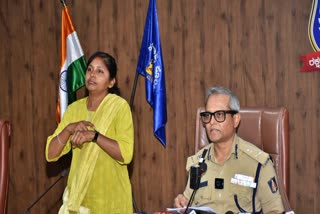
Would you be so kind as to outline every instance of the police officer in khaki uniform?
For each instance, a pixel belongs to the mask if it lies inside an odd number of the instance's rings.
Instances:
[[[208,169],[201,176],[201,180],[191,205],[194,206],[209,206],[220,214],[230,211],[235,213],[244,212],[259,214],[262,213],[266,214],[281,213],[284,211],[281,196],[278,189],[276,175],[272,160],[269,155],[252,144],[245,141],[236,135],[236,130],[240,121],[240,106],[238,98],[230,90],[223,87],[213,87],[208,90],[206,102],[206,110],[200,114],[201,118],[209,139],[211,143],[196,154],[188,158],[186,167],[188,171],[193,167],[199,166],[204,160]],[[174,201],[174,207],[186,207],[193,191],[190,187],[190,176],[184,193],[177,196]]]

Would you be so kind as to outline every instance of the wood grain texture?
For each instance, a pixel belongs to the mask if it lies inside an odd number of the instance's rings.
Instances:
[[[134,158],[129,170],[135,198],[139,209],[150,212],[159,211],[172,206],[174,197],[183,191],[187,177],[185,169],[186,158],[194,152],[195,116],[197,107],[204,104],[205,91],[209,86],[220,85],[228,87],[237,93],[243,106],[288,107],[290,116],[290,200],[297,213],[316,213],[320,206],[317,202],[320,195],[320,132],[319,128],[320,78],[319,73],[300,73],[299,56],[313,51],[308,39],[307,28],[312,1],[286,0],[158,0],[157,4],[166,79],[168,119],[167,128],[167,148],[163,147],[153,135],[153,111],[145,99],[144,78],[139,77],[132,111],[135,129],[135,151]],[[60,1],[27,0],[23,1],[2,0],[0,4],[0,76],[0,117],[8,118],[12,124],[12,131],[10,151],[10,179],[8,203],[8,213],[21,213],[59,176],[59,172],[69,164],[70,156],[56,163],[46,163],[44,156],[46,138],[56,129],[55,110],[60,59],[61,6]],[[68,8],[84,52],[87,57],[97,50],[105,51],[113,55],[119,64],[118,81],[123,96],[129,102],[135,74],[149,0],[107,0],[87,1],[83,0],[67,1]],[[56,213],[61,203],[61,197],[66,179],[53,188],[29,213]],[[82,88],[79,92],[80,97],[85,96]]]

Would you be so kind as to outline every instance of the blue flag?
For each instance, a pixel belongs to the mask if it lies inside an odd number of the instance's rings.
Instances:
[[[166,144],[166,138],[165,127],[167,120],[166,97],[165,78],[160,37],[156,4],[156,0],[150,0],[149,5],[144,31],[137,68],[137,72],[145,77],[146,99],[153,109],[153,115],[154,123],[153,127],[154,133],[157,138],[162,144],[165,148]]]

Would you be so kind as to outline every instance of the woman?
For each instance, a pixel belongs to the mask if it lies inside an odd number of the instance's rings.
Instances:
[[[89,93],[88,97],[79,100],[69,105],[64,114],[62,119],[54,133],[48,137],[46,147],[46,157],[47,161],[55,161],[72,150],[72,160],[67,185],[63,197],[63,204],[59,212],[60,214],[69,213],[122,213],[133,213],[132,205],[131,186],[128,174],[127,166],[132,160],[134,144],[134,137],[132,117],[129,105],[124,99],[117,95],[119,91],[116,80],[117,66],[113,57],[106,53],[101,52],[97,52],[92,55],[88,61],[88,66],[86,72],[86,87]]]

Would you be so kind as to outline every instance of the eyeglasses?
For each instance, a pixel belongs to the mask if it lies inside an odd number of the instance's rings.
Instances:
[[[212,114],[213,115],[216,121],[220,123],[224,122],[226,118],[226,114],[230,114],[233,115],[238,113],[238,111],[234,110],[217,110],[219,111],[211,112],[201,112],[200,115],[201,119],[204,124],[206,124],[210,122],[212,118]]]

